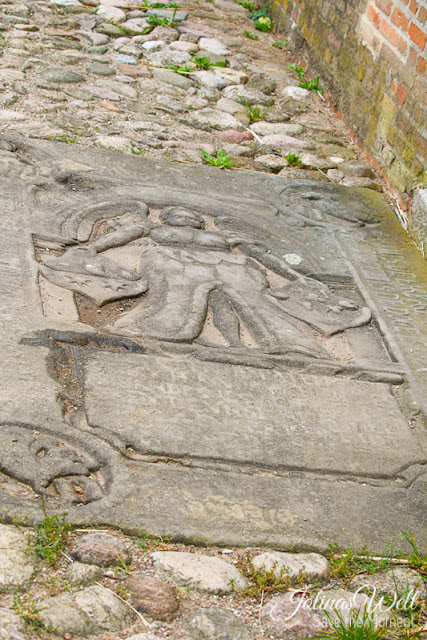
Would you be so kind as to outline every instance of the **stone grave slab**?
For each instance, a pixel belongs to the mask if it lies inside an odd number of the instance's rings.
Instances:
[[[49,512],[66,513],[74,524],[108,524],[184,540],[224,544],[325,549],[329,543],[378,545],[411,527],[421,545],[427,545],[425,416],[427,295],[425,263],[380,195],[367,189],[155,161],[69,145],[3,137],[1,162],[2,220],[0,275],[2,317],[0,347],[3,370],[0,415],[0,515],[4,521],[39,521],[43,517],[41,496]]]

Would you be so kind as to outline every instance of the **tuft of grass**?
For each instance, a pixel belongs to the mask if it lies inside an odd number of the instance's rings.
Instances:
[[[298,66],[297,63],[293,63],[289,65],[288,64],[288,68],[294,71],[298,74],[299,79],[302,80],[305,74],[305,68],[302,66]]]
[[[132,154],[140,156],[144,155],[144,150],[140,150],[135,148],[132,146],[130,148]]]
[[[314,91],[322,95],[324,90],[319,85],[319,81],[320,79],[318,75],[314,80],[308,80],[306,79],[299,83],[299,86],[310,91]]]
[[[231,156],[230,158],[223,149],[219,149],[216,156],[217,157],[213,156],[201,148],[200,147],[200,151],[203,157],[204,162],[210,165],[222,168],[232,168]]]
[[[427,576],[427,555],[421,555],[417,543],[416,536],[410,529],[407,531],[402,530],[402,534],[405,539],[410,545],[413,551],[408,557],[411,566],[425,576]]]
[[[339,549],[337,544],[329,544],[330,551],[328,555],[328,559],[331,566],[332,574],[336,577],[342,580],[347,586],[357,574],[362,572],[371,575],[381,571],[386,571],[391,565],[391,555],[385,555],[380,561],[374,560],[372,555],[367,548],[362,546],[356,551],[350,546],[341,553],[339,553]]]
[[[10,608],[14,610],[18,616],[22,618],[26,626],[36,631],[51,631],[49,629],[38,615],[39,610],[31,600],[27,600],[22,596],[17,595],[14,599],[12,606]]]
[[[243,100],[241,102],[245,109],[245,111],[250,120],[251,123],[260,121],[264,119],[270,110],[271,106],[266,107],[265,109],[261,109],[258,105],[251,105]]]
[[[269,32],[273,30],[275,24],[271,19],[271,18],[267,16],[265,17],[261,17],[255,21],[254,20],[254,25],[255,29],[265,32]]]
[[[263,602],[265,596],[274,593],[287,591],[290,586],[290,581],[286,567],[277,572],[277,565],[275,562],[271,570],[265,571],[262,569],[256,569],[251,560],[248,552],[246,558],[241,555],[237,562],[237,566],[248,579],[250,584],[246,589],[240,590],[235,588],[233,583],[233,591],[243,596],[247,596]]]
[[[51,516],[45,515],[43,522],[35,527],[33,545],[38,556],[53,566],[62,552],[67,546],[70,540],[71,524],[66,522],[66,513],[60,517],[56,515]]]
[[[259,38],[259,36],[247,30],[246,29],[244,33],[247,38],[254,40],[258,40]]]
[[[58,136],[51,139],[55,141],[59,141],[64,142],[70,144],[77,144],[82,134],[80,133],[74,138],[68,137],[65,135]]]
[[[284,49],[288,48],[288,42],[286,39],[282,41],[277,41],[272,44],[273,47],[279,49]]]
[[[348,621],[345,620],[340,611],[335,610],[335,617],[328,612],[325,612],[329,625],[328,629],[320,631],[316,637],[317,639],[330,640],[380,640],[388,636],[389,630],[384,624],[377,627],[374,612],[370,612],[365,609],[361,613],[361,610],[350,610]]]
[[[284,156],[284,157],[291,166],[299,166],[303,164],[301,159],[303,154],[299,154],[289,153],[288,154]]]

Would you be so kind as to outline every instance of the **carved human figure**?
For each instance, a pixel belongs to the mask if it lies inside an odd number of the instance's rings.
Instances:
[[[40,269],[42,275],[53,283],[91,297],[98,305],[124,297],[139,296],[139,303],[102,329],[110,333],[138,337],[147,336],[165,341],[188,342],[196,340],[201,333],[210,307],[214,323],[230,346],[242,346],[240,337],[243,326],[249,331],[260,349],[271,352],[301,354],[316,357],[328,357],[327,351],[314,340],[309,325],[326,336],[370,321],[370,311],[354,302],[337,297],[325,284],[300,274],[279,258],[271,256],[268,250],[250,239],[238,237],[229,238],[222,233],[204,229],[204,219],[196,212],[179,207],[167,207],[160,213],[160,224],[146,218],[130,222],[124,215],[110,223],[110,232],[83,246],[71,246],[60,256],[48,258]],[[109,256],[108,250],[123,247],[123,252],[137,240],[140,244],[140,259],[138,271],[122,268]],[[262,265],[266,265],[284,278],[282,287],[271,288]]]

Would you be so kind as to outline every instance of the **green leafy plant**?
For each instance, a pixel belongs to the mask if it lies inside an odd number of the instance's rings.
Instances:
[[[359,610],[351,610],[346,621],[340,611],[335,610],[335,615],[325,611],[329,625],[328,629],[320,631],[315,638],[329,640],[380,640],[388,635],[388,630],[385,625],[377,626],[374,612],[370,612],[365,608],[363,611]]]
[[[16,596],[11,607],[16,613],[16,614],[22,618],[26,626],[34,630],[40,630],[49,631],[49,629],[38,615],[39,610],[31,600],[27,600],[24,596]]]
[[[66,522],[66,513],[60,517],[56,515],[51,516],[45,515],[43,522],[35,527],[34,532],[34,539],[33,543],[35,551],[39,557],[45,560],[51,565],[55,564],[59,556],[67,546],[70,540],[71,524]]]
[[[269,106],[262,110],[258,105],[252,105],[242,99],[241,102],[245,109],[246,114],[250,120],[251,123],[260,121],[264,119],[270,110],[272,106]]]
[[[209,70],[211,69],[213,65],[209,59],[209,58],[205,57],[201,57],[197,58],[193,57],[194,63],[196,64],[197,68],[197,69],[204,70]]]
[[[200,148],[200,151],[203,157],[204,163],[214,166],[224,168],[232,168],[231,156],[230,158],[223,149],[219,149],[216,156],[217,157],[213,156],[204,150]]]
[[[300,80],[304,77],[305,73],[305,69],[303,66],[299,66],[295,63],[291,63],[293,64],[288,65],[288,68],[296,72],[297,73]]]
[[[264,32],[268,32],[272,31],[275,25],[275,23],[267,16],[265,17],[261,17],[257,20],[254,23],[254,28]]]
[[[238,4],[239,4],[249,11],[251,12],[255,11],[257,4],[254,2],[250,0],[238,0]]]
[[[265,596],[277,592],[286,592],[290,585],[290,581],[286,568],[282,567],[281,571],[277,571],[277,563],[274,563],[272,568],[266,571],[264,568],[256,569],[251,560],[248,552],[245,559],[244,555],[238,558],[237,565],[241,571],[245,574],[249,581],[249,586],[242,590],[237,589],[232,583],[233,591],[243,596],[247,596],[259,600],[263,600]]]
[[[182,66],[183,65],[169,65],[165,67],[163,68],[165,68],[173,70],[174,72],[184,76],[194,72],[194,69],[186,65]]]
[[[68,137],[65,135],[58,136],[51,139],[54,140],[64,142],[70,144],[77,144],[82,134],[80,133],[74,138]]]
[[[289,153],[288,154],[284,156],[284,157],[291,166],[299,166],[303,164],[302,159],[301,161],[302,155],[303,154],[299,154]]]
[[[175,27],[177,23],[175,19],[177,8],[175,8],[172,16],[170,19],[166,18],[161,18],[157,16],[147,16],[146,20],[151,27],[156,26],[162,26]],[[164,9],[164,5],[160,5],[163,7]]]
[[[247,38],[254,40],[258,40],[260,38],[257,35],[247,30],[246,29],[244,33]]]
[[[249,18],[255,21],[259,19],[261,17],[268,17],[267,6],[265,5],[263,6],[258,8],[254,7],[254,11],[248,14],[248,18]]]
[[[140,156],[144,155],[144,151],[143,150],[139,150],[131,146],[130,149],[132,154]]]
[[[282,41],[277,41],[272,44],[273,47],[279,49],[284,49],[288,47],[288,42],[286,39]]]
[[[319,86],[319,76],[318,76],[313,80],[308,80],[306,79],[299,83],[299,86],[310,91],[312,91],[316,92],[320,94],[323,94],[323,90],[324,89]]]
[[[212,63],[209,58],[203,56],[199,57],[196,57],[196,54],[192,54],[192,62],[196,65],[197,69],[202,70],[209,70],[215,67],[226,67],[227,62],[223,61],[219,61],[215,63]]]

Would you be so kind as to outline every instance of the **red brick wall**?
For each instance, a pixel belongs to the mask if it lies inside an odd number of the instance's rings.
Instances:
[[[427,3],[423,0],[370,0],[362,20],[362,26],[361,31],[365,41],[378,54],[382,48],[388,46],[403,64],[407,65],[422,77],[426,77],[427,59],[426,43],[427,39]],[[404,102],[406,92],[403,86],[398,101]]]
[[[417,184],[427,185],[427,0],[269,0],[273,17],[302,55],[313,75],[320,74],[322,84],[335,102],[336,109],[342,112],[347,125],[353,129],[366,154],[379,165],[390,182],[402,195],[402,201],[409,201]]]

